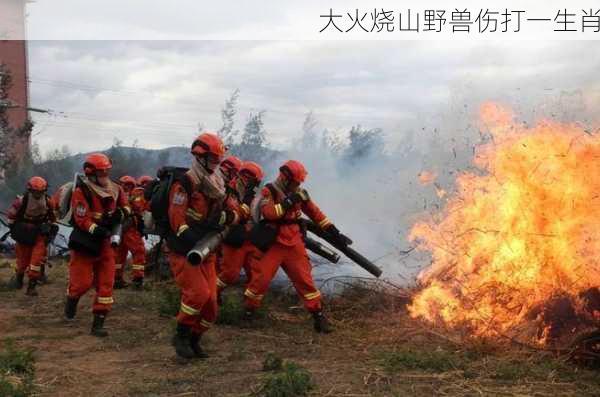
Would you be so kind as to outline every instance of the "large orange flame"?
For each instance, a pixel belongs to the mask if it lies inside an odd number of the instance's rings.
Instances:
[[[559,296],[567,296],[575,302],[580,302],[582,292],[600,285],[600,136],[587,134],[580,126],[544,121],[532,127],[516,123],[512,112],[492,103],[482,106],[480,114],[482,126],[490,131],[490,141],[478,147],[473,161],[477,171],[459,173],[456,182],[456,191],[450,195],[442,212],[414,225],[408,238],[422,250],[429,251],[432,256],[431,266],[418,275],[422,288],[415,296],[409,308],[411,315],[439,325],[467,329],[476,336],[495,336],[513,332],[529,320],[536,309]]]

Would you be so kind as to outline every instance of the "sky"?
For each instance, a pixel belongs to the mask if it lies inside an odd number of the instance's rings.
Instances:
[[[222,125],[220,110],[233,90],[240,89],[239,109],[235,128],[241,130],[250,112],[266,110],[265,125],[272,148],[283,149],[290,147],[301,132],[302,122],[307,112],[313,111],[321,129],[326,128],[343,135],[354,125],[383,129],[390,148],[398,144],[406,134],[426,128],[447,130],[447,134],[461,134],[481,102],[490,100],[502,102],[528,117],[550,116],[592,124],[597,122],[596,110],[600,95],[600,81],[595,77],[600,65],[600,43],[593,41],[525,41],[521,42],[469,41],[100,41],[29,41],[29,63],[31,106],[51,110],[50,114],[33,114],[36,125],[33,134],[43,153],[67,144],[74,153],[110,147],[116,137],[127,145],[134,144],[148,148],[188,145],[200,126],[215,131]]]

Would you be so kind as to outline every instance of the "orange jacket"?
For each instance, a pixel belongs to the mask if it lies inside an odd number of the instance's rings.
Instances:
[[[303,213],[307,215],[311,220],[323,228],[332,223],[329,220],[314,202],[310,198],[306,201],[295,204],[286,211],[281,204],[285,197],[281,192],[277,191],[276,197],[273,197],[269,188],[265,187],[261,192],[262,198],[260,210],[263,218],[268,222],[275,224],[279,226],[279,231],[277,241],[282,244],[288,246],[292,246],[302,242],[302,233],[299,225],[294,222],[301,218]]]
[[[178,236],[194,224],[200,224],[206,221],[207,218],[216,211],[220,211],[224,209],[228,209],[234,212],[235,219],[233,223],[238,223],[240,218],[238,206],[236,200],[228,196],[223,204],[209,199],[195,187],[191,187],[193,192],[189,198],[187,191],[179,181],[175,181],[172,186],[169,196],[169,206],[168,213],[171,230]]]
[[[134,214],[139,215],[137,216],[142,216],[148,208],[148,204],[144,198],[144,189],[140,187],[136,187],[129,195],[129,203]]]
[[[131,210],[127,202],[127,195],[119,185],[117,200],[111,198],[103,199],[97,194],[90,190],[91,203],[89,203],[81,187],[77,187],[73,192],[71,199],[71,207],[73,211],[73,220],[75,225],[82,230],[92,233],[95,228],[103,223],[104,219],[113,214],[116,209],[120,208],[124,210],[126,215],[130,214]]]

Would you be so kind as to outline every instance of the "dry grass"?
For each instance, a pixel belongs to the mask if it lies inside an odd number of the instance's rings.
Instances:
[[[68,326],[60,319],[67,267],[57,264],[50,271],[51,284],[40,287],[40,296],[33,301],[21,292],[4,292],[0,301],[0,334],[14,339],[18,349],[25,351],[35,349],[36,369],[34,381],[37,395],[104,396],[240,396],[257,395],[364,396],[407,396],[440,395],[459,396],[488,395],[591,396],[600,394],[600,378],[597,373],[572,366],[559,356],[513,344],[474,340],[436,330],[408,317],[403,309],[411,292],[393,286],[364,280],[338,279],[329,282],[337,283],[342,292],[325,303],[336,332],[331,335],[318,335],[313,332],[310,316],[303,311],[297,298],[286,289],[270,294],[264,317],[251,327],[246,327],[239,321],[241,289],[229,289],[221,323],[208,333],[202,342],[210,356],[209,360],[184,363],[176,359],[169,344],[174,325],[171,314],[178,306],[178,295],[171,282],[149,283],[145,291],[121,290],[115,292],[116,304],[107,321],[111,336],[104,341],[88,336],[91,317],[89,297],[82,300],[77,320]],[[8,269],[1,269],[0,280],[7,279]]]

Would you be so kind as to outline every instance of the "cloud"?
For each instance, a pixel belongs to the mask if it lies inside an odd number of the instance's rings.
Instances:
[[[317,41],[253,42],[102,41],[72,42],[32,41],[29,45],[31,105],[66,113],[53,117],[34,115],[37,122],[35,140],[48,149],[67,144],[76,152],[108,147],[116,136],[129,144],[137,139],[141,145],[154,148],[188,144],[200,122],[211,130],[220,128],[220,107],[235,87],[241,90],[237,129],[242,129],[248,112],[266,108],[266,126],[274,147],[286,147],[298,133],[305,113],[312,109],[324,128],[344,130],[355,124],[383,128],[390,143],[395,144],[409,131],[425,126],[433,128],[445,113],[461,120],[456,109],[474,108],[483,100],[502,100],[529,114],[556,109],[557,104],[577,100],[576,91],[581,93],[580,105],[571,104],[564,117],[580,117],[596,121],[595,108],[599,92],[595,74],[600,64],[598,42],[345,42]]]

